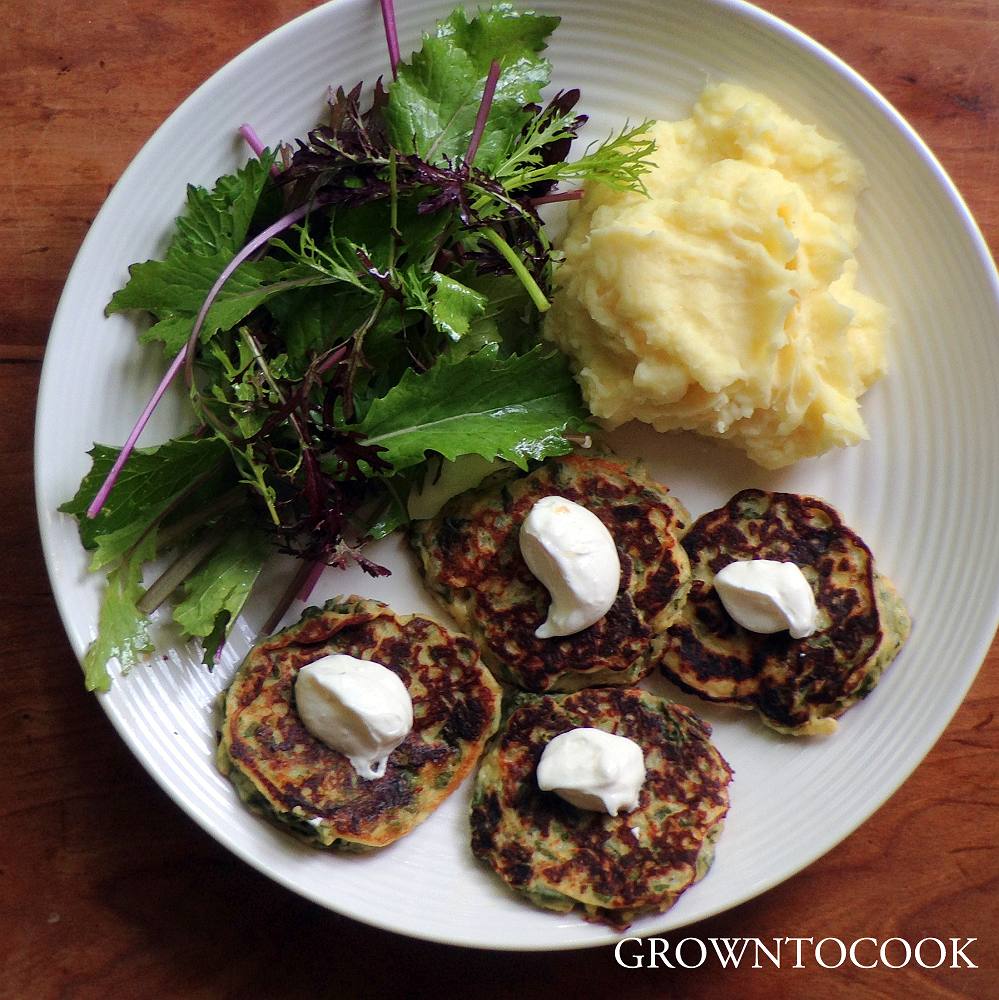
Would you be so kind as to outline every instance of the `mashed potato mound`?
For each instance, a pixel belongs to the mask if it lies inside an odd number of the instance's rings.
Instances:
[[[570,219],[546,334],[569,355],[592,413],[611,428],[635,418],[662,430],[686,429],[732,441],[763,467],[776,468],[867,437],[857,398],[885,373],[886,309],[855,289],[857,231],[854,221],[856,200],[866,181],[862,165],[841,145],[787,115],[770,99],[736,85],[709,85],[688,120],[654,125],[655,168],[644,177],[650,197],[596,186],[587,192]]]

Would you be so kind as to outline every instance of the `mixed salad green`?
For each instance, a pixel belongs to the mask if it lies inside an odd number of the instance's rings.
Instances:
[[[561,92],[542,104],[551,66],[541,54],[559,19],[498,4],[469,18],[460,7],[439,24],[409,61],[400,61],[390,2],[383,0],[393,80],[331,92],[328,120],[294,145],[264,150],[249,125],[240,129],[257,155],[209,190],[192,185],[164,258],[136,264],[106,310],[147,312],[153,320],[139,339],[160,343],[172,363],[123,448],[94,445],[92,467],[63,511],[75,515],[93,568],[108,575],[95,639],[83,664],[88,689],[107,690],[112,659],[125,671],[152,651],[151,614],[167,600],[183,635],[202,640],[206,665],[212,665],[274,547],[302,558],[301,570],[267,627],[274,625],[296,595],[305,595],[323,567],[357,564],[373,575],[388,572],[364,555],[363,547],[407,522],[407,498],[446,461],[473,454],[520,465],[567,451],[588,417],[565,361],[540,341],[539,324],[551,290],[554,255],[539,214],[541,204],[575,196],[555,189],[562,181],[598,181],[620,188],[639,188],[651,145],[644,125],[626,130],[569,162],[570,147],[585,119],[574,111],[579,91]],[[169,382],[184,375],[193,411],[191,430],[157,447],[135,448],[135,441]],[[148,588],[142,581],[147,564],[167,556],[170,565]]]

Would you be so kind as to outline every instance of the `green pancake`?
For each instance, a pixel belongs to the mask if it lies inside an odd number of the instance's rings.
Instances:
[[[874,688],[882,672],[899,651],[910,631],[910,618],[889,580],[876,570],[870,550],[827,503],[811,497],[750,489],[738,493],[728,504],[699,518],[684,539],[693,579],[689,597],[680,619],[658,643],[663,672],[685,690],[707,699],[756,710],[768,727],[790,735],[815,735],[835,731],[835,719]],[[786,631],[769,635],[749,632],[727,614],[713,585],[715,574],[735,559],[762,558],[796,563],[813,589],[818,611],[818,629],[810,636],[795,640]]]
[[[550,696],[519,695],[481,762],[474,787],[471,815],[472,851],[509,885],[539,907],[566,912],[578,907],[585,919],[623,928],[640,915],[669,909],[682,892],[707,873],[728,807],[730,768],[709,740],[710,728],[690,710],[639,689],[593,688],[566,695]],[[599,728],[634,740],[643,750],[647,772],[636,810],[616,816],[574,807],[554,793],[539,790],[535,772],[544,747],[557,735],[580,726]]]
[[[483,659],[499,678],[532,692],[569,691],[598,684],[632,685],[652,670],[651,640],[676,620],[689,584],[689,567],[680,539],[690,522],[686,510],[661,486],[650,479],[641,464],[603,456],[575,454],[549,460],[534,471],[519,478],[502,477],[453,499],[431,520],[415,522],[410,537],[428,587],[461,626],[479,644]],[[590,627],[570,636],[539,639],[533,634],[546,617],[550,601],[548,591],[529,570],[519,550],[519,528],[536,501],[548,495],[559,495],[587,507],[605,524],[615,542],[621,566],[621,583],[615,603],[604,617]]]
[[[322,608],[309,608],[299,622],[261,641],[249,654],[226,691],[217,757],[219,769],[231,779],[241,797],[252,809],[284,825],[316,846],[361,849],[389,844],[417,826],[457,787],[474,766],[499,720],[502,693],[480,661],[474,642],[420,615],[398,615],[381,602],[351,596],[332,599]],[[294,682],[300,667],[335,652],[379,662],[400,676],[413,702],[414,728],[389,758],[385,775],[372,781],[361,778],[346,757],[313,737],[301,722],[294,704]]]

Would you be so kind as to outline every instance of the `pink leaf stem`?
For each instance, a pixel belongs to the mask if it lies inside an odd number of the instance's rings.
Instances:
[[[243,123],[238,130],[239,133],[256,156],[259,158],[264,151],[265,147],[256,130],[249,123]],[[279,175],[281,171],[276,162],[271,164],[270,171],[271,175],[275,177]]]
[[[263,152],[265,147],[259,136],[253,127],[247,123],[243,123],[238,130],[239,133],[256,156],[259,157]]]
[[[314,203],[307,203],[282,216],[247,243],[225,267],[211,288],[197,315],[193,329],[186,345],[182,352],[184,356],[185,378],[190,386],[193,379],[193,362],[199,335],[210,308],[225,284],[239,266],[273,238],[306,216],[314,208]]]
[[[322,559],[317,559],[311,563],[306,576],[297,595],[297,599],[303,603],[307,601],[326,567],[326,563]]]
[[[176,356],[140,415],[111,469],[86,512],[86,516],[91,519],[95,518],[103,507],[122,469],[135,446],[137,440],[163,396],[183,365],[186,348],[180,351]]]
[[[531,207],[538,207],[542,205],[559,202],[564,202],[582,199],[584,193],[582,189],[576,189],[574,190],[551,194],[528,200]]]
[[[397,78],[397,68],[400,61],[400,52],[397,34],[397,27],[393,0],[380,0],[380,3],[393,80]]]
[[[323,560],[318,559],[310,562],[303,561],[298,567],[293,577],[276,605],[261,628],[261,635],[268,635],[274,631],[296,598],[303,594],[302,601],[306,599],[325,567]]]
[[[473,162],[479,146],[493,101],[500,72],[500,66],[498,61],[494,59],[490,65],[477,115],[465,160],[469,165]]]
[[[335,365],[342,361],[350,348],[350,344],[346,343],[332,351],[329,355],[316,369],[317,374],[323,374]]]

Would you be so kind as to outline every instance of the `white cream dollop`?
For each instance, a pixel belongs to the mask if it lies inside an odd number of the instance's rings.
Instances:
[[[559,734],[546,745],[536,770],[537,784],[542,790],[551,791],[578,808],[609,813],[616,816],[622,808],[626,814],[637,808],[646,773],[643,750],[634,740],[595,728],[581,727]]]
[[[620,564],[614,541],[606,527],[592,511],[572,501],[559,496],[546,496],[536,502],[521,526],[519,540],[521,552],[529,569],[549,591],[551,602],[546,620],[534,633],[539,638],[572,635],[592,625],[605,615],[615,601],[620,581]]]
[[[800,568],[794,563],[763,559],[733,561],[715,575],[715,588],[728,614],[739,624],[751,631],[766,634],[774,633],[787,629],[794,638],[807,637],[815,632],[817,625],[817,607],[812,589]]]
[[[410,696],[401,679],[392,671],[383,665],[344,654],[331,654],[301,667],[295,682],[295,701],[299,715],[310,733],[331,748],[344,754],[361,777],[370,780],[383,777],[389,756],[404,740],[413,727],[413,708]]]

